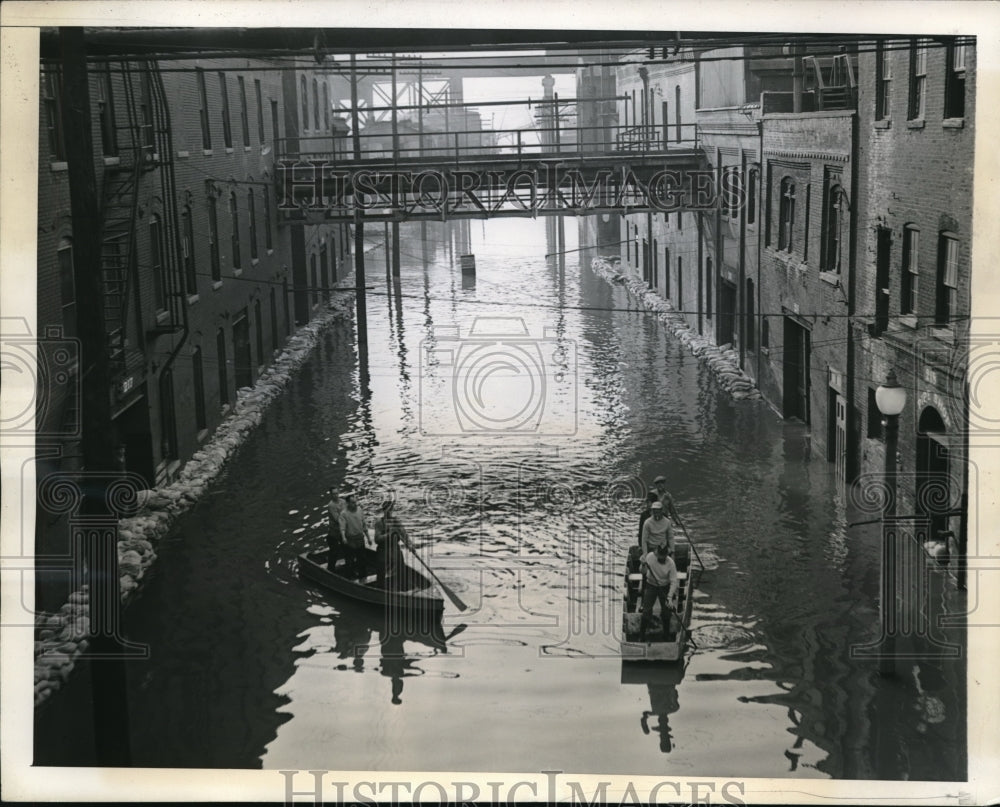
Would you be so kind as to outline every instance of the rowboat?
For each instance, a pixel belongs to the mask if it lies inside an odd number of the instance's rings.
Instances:
[[[665,616],[659,612],[659,604],[654,602],[651,620],[647,628],[645,641],[640,634],[641,614],[639,610],[641,599],[642,575],[640,571],[641,557],[639,546],[634,546],[630,549],[626,565],[622,634],[620,649],[622,660],[632,662],[674,662],[683,658],[692,612],[692,599],[690,595],[696,586],[703,570],[700,561],[695,564],[691,563],[689,542],[678,540],[675,545],[675,560],[678,570],[679,585],[676,611]]]
[[[364,573],[360,578],[346,575],[344,560],[339,558],[331,570],[328,565],[326,549],[303,553],[298,556],[298,572],[299,576],[338,594],[362,602],[380,606],[394,611],[441,612],[445,606],[441,590],[430,580],[418,571],[404,564],[400,565],[396,575],[389,578],[385,587],[380,587],[375,573],[377,556],[375,552],[366,548],[364,552]]]

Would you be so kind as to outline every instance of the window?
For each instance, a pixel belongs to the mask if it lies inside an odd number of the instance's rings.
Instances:
[[[149,70],[141,73],[140,92],[140,116],[142,136],[142,143],[150,155],[155,152],[155,142],[153,112],[153,96],[151,76]]]
[[[877,405],[876,392],[874,388],[869,387],[867,393],[867,438],[881,440],[883,439],[882,422],[882,416]]]
[[[713,261],[711,256],[706,257],[705,278],[705,312],[706,318],[711,318],[713,311],[713,298],[712,291],[713,269]]]
[[[159,311],[166,309],[166,279],[164,266],[162,229],[159,217],[154,214],[150,220],[150,262],[154,295],[155,309]]]
[[[303,129],[309,129],[308,97],[307,90],[307,79],[303,74],[300,78],[300,85],[301,105],[302,123]]]
[[[314,129],[318,131],[320,130],[320,111],[318,85],[317,79],[313,78],[312,83],[313,105],[313,109]]]
[[[222,117],[224,140],[225,147],[230,148],[233,146],[232,139],[227,85],[225,73],[219,71],[218,75],[220,87],[222,110]]]
[[[914,227],[908,225],[904,227],[903,240],[903,271],[901,281],[900,314],[917,314],[918,310],[919,246],[919,230]]]
[[[104,156],[111,157],[118,155],[117,134],[110,69],[109,65],[105,65],[98,71],[97,86],[97,101],[101,132],[102,152]]]
[[[963,118],[965,114],[965,77],[966,73],[965,64],[966,59],[965,44],[959,45],[953,42],[946,47],[946,77],[944,118]]]
[[[170,366],[161,371],[159,380],[161,446],[161,454],[164,459],[172,460],[178,457],[173,379],[173,372]]]
[[[738,167],[726,167],[723,172],[721,194],[721,208],[723,216],[732,220],[737,220],[739,215],[740,180]]]
[[[323,292],[323,299],[328,301],[330,296],[329,285],[329,268],[327,244],[323,243],[320,247],[320,273],[321,285]]]
[[[318,280],[317,259],[315,254],[310,256],[310,260],[311,304],[315,306],[318,301]]]
[[[207,92],[204,73],[202,69],[196,67],[196,77],[198,88],[200,107],[200,117],[203,145],[203,149],[208,150],[212,148],[207,96]]]
[[[258,260],[258,255],[257,234],[254,193],[251,188],[248,193],[249,228],[250,244],[250,255],[252,260]]]
[[[259,79],[254,80],[256,106],[257,112],[258,136],[259,143],[263,144],[266,138],[265,134],[263,104],[261,83]]]
[[[270,101],[271,111],[271,123],[272,131],[271,135],[273,141],[277,141],[280,137],[279,116],[278,103],[275,99]]]
[[[938,255],[938,282],[935,323],[940,326],[948,326],[956,310],[956,302],[958,279],[958,240],[953,234],[942,233],[939,240]]]
[[[756,222],[756,211],[757,191],[759,180],[759,170],[756,168],[752,168],[748,171],[747,178],[747,185],[746,208],[747,210],[746,221],[748,225],[754,225]]]
[[[911,40],[910,53],[910,68],[909,105],[908,120],[923,119],[925,114],[926,92],[926,75],[927,39]]]
[[[795,207],[795,181],[789,177],[781,179],[780,193],[778,249],[790,252],[792,250]]]
[[[683,284],[682,261],[682,257],[678,255],[677,262],[677,302],[678,310],[683,311],[684,304],[683,301]]]
[[[330,125],[330,107],[328,86],[326,82],[323,82],[322,87],[324,129],[329,131]]]
[[[671,294],[671,269],[669,248],[665,247],[664,252],[664,264],[665,268],[664,289],[665,298],[670,300]]]
[[[217,281],[221,280],[221,269],[216,202],[215,196],[208,196],[208,205],[209,241],[210,252],[211,276],[213,281]]]
[[[681,90],[679,85],[675,85],[675,102],[674,106],[675,112],[675,139],[678,144],[682,141],[681,103]]]
[[[846,202],[842,186],[838,182],[839,177],[828,178],[828,187],[824,203],[825,207],[825,212],[823,224],[823,237],[821,261],[821,266],[824,271],[837,273],[841,273],[843,228],[845,219]]]
[[[754,350],[756,341],[755,300],[754,294],[755,292],[753,280],[748,278],[746,281],[746,291],[745,310],[746,314],[745,325],[745,341],[747,350]]]
[[[761,318],[761,334],[760,345],[762,350],[769,350],[769,319],[765,316]]]
[[[196,347],[192,354],[192,370],[194,394],[195,414],[196,429],[199,431],[206,429],[207,425],[203,372],[203,365],[201,347]]]
[[[270,303],[269,307],[270,319],[271,341],[271,347],[272,351],[277,349],[278,343],[278,326],[277,317],[276,294],[274,286],[270,287]]]
[[[197,293],[197,280],[194,255],[192,214],[190,205],[185,205],[182,211],[181,232],[182,265],[184,273],[187,293],[192,295]]]
[[[264,207],[265,229],[264,228],[265,240],[265,246],[268,251],[273,250],[273,245],[271,223],[271,209],[269,189],[265,187],[262,192]]]
[[[876,107],[875,116],[876,120],[884,120],[891,117],[890,113],[891,61],[889,54],[886,49],[884,40],[879,40],[876,45],[876,93],[875,97]]]
[[[61,96],[61,73],[56,69],[50,69],[45,72],[42,83],[43,103],[45,111],[50,157],[52,161],[60,162],[65,160],[65,147]]]
[[[231,241],[232,264],[235,269],[241,269],[238,207],[237,198],[235,192],[231,192],[230,197]]]
[[[259,299],[254,302],[255,320],[255,336],[257,356],[257,363],[259,367],[265,363],[263,340],[263,329],[262,312],[260,300]]]
[[[290,335],[291,323],[288,283],[287,279],[282,281],[283,305],[283,309],[285,320],[285,336]]]
[[[227,370],[226,343],[225,334],[223,329],[219,328],[217,332],[217,360],[220,406],[226,406],[229,402],[228,375]]]
[[[60,282],[60,293],[63,331],[64,337],[71,338],[77,336],[77,323],[75,285],[72,244],[68,239],[63,239],[57,254]]]
[[[250,139],[247,98],[244,76],[238,76],[238,84],[240,96],[241,110],[241,124],[243,139],[243,146],[250,146]]]

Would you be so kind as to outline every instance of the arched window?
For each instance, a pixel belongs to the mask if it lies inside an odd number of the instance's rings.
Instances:
[[[795,181],[790,177],[784,177],[780,182],[779,227],[778,249],[791,252],[792,248],[795,211]]]
[[[197,280],[193,241],[193,227],[191,205],[185,205],[182,210],[181,233],[182,262],[187,293],[191,295],[197,294]]]
[[[255,202],[253,189],[249,189],[248,194],[249,230],[250,242],[250,254],[252,260],[257,260],[258,256],[257,233],[255,209]]]
[[[162,225],[159,216],[153,214],[150,218],[150,264],[154,294],[155,310],[160,311],[166,309],[167,294],[166,287],[166,275],[164,265]]]
[[[302,122],[302,126],[304,130],[309,128],[308,94],[307,81],[306,77],[303,74],[300,79],[301,110]]]
[[[240,269],[241,265],[240,246],[239,230],[238,207],[236,192],[231,192],[230,197],[231,237],[232,263],[235,269]]]
[[[838,183],[831,183],[828,188],[826,199],[824,200],[825,216],[823,224],[823,238],[822,267],[825,271],[837,273],[841,271],[842,242],[846,203],[842,186]]]

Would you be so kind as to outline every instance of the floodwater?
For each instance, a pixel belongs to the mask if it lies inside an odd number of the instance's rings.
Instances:
[[[588,269],[591,253],[568,251],[563,261],[545,256],[556,249],[553,220],[516,219],[466,224],[472,244],[449,248],[444,226],[403,226],[401,286],[387,285],[381,249],[368,255],[369,369],[359,371],[353,322],[336,324],[213,490],[161,545],[154,571],[126,614],[128,638],[151,646],[150,660],[128,664],[133,765],[144,766],[354,770],[583,772],[640,775],[964,780],[964,669],[959,662],[908,662],[895,678],[880,678],[873,662],[851,658],[851,647],[877,638],[879,549],[876,535],[846,526],[852,514],[825,458],[814,455],[804,426],[784,423],[761,401],[733,401],[658,321]],[[443,648],[420,624],[389,632],[380,613],[305,585],[294,572],[297,553],[324,545],[324,494],[331,485],[352,485],[370,513],[390,494],[421,555],[469,608],[464,613],[446,603]],[[624,552],[634,540],[643,485],[662,472],[706,570],[695,596],[692,643],[684,663],[656,671],[621,663],[617,651]],[[41,764],[89,764],[85,668],[37,716],[36,759]],[[477,256],[476,282],[462,281],[457,254],[467,248]],[[575,221],[565,221],[565,249],[578,248]]]

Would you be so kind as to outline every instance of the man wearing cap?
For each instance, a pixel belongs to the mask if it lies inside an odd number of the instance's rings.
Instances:
[[[671,621],[670,617],[671,611],[676,609],[677,594],[679,586],[677,571],[672,557],[673,549],[661,544],[656,550],[645,555],[642,564],[645,582],[642,600],[642,613],[640,623],[640,640],[645,640],[646,631],[650,621],[654,602],[658,599],[660,603],[660,615],[665,639],[670,631]]]
[[[675,522],[679,524],[676,511],[672,497],[666,488],[666,478],[662,475],[658,475],[654,480],[654,487],[658,498],[664,509],[666,515]]]
[[[654,551],[658,546],[667,546],[671,554],[674,550],[674,541],[669,521],[664,514],[664,506],[658,501],[650,505],[651,516],[643,522],[641,538],[644,554]]]
[[[326,507],[328,514],[328,570],[333,571],[337,560],[344,556],[344,542],[340,519],[344,505],[336,488],[331,488],[331,500],[327,502]]]
[[[347,506],[340,512],[340,528],[346,547],[347,575],[362,575],[364,552],[367,538],[367,524],[363,513],[358,505],[354,492],[349,492],[344,497]]]

